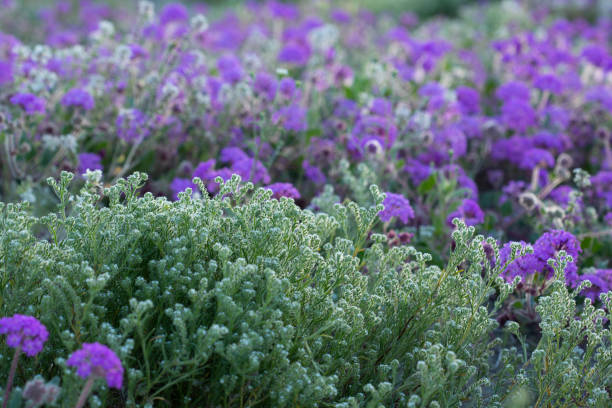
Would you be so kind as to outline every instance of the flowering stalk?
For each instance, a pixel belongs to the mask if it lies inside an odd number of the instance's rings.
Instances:
[[[84,406],[91,391],[95,380],[95,376],[90,376],[86,382],[75,406],[75,408],[81,408]]]
[[[15,352],[13,358],[10,368],[9,375],[4,395],[2,408],[6,408],[8,405],[9,398],[15,375],[21,350],[19,346],[15,348]]]

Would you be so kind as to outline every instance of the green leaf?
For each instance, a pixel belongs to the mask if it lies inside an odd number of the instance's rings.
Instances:
[[[430,191],[436,186],[437,178],[435,173],[433,173],[418,186],[417,190],[419,194],[426,194]]]

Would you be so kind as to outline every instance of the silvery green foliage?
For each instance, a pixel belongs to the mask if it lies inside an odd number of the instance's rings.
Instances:
[[[281,407],[287,406],[372,407],[441,407],[472,406],[493,407],[516,402],[519,391],[528,396],[522,399],[543,406],[605,405],[609,397],[612,361],[609,329],[604,327],[603,312],[588,304],[580,312],[564,285],[557,283],[540,304],[542,339],[533,351],[527,343],[520,351],[508,338],[522,337],[517,324],[509,324],[506,331],[499,330],[495,314],[514,287],[498,277],[502,268],[491,263],[483,247],[484,238],[458,220],[452,236],[455,246],[445,269],[430,265],[431,256],[407,246],[387,247],[385,235],[372,233],[384,196],[375,186],[368,188],[374,205],[366,209],[352,202],[332,204],[333,193],[329,190],[329,214],[299,209],[290,199],[273,200],[270,191],[243,184],[237,176],[222,185],[219,193],[211,200],[200,180],[195,180],[203,193],[195,199],[188,190],[175,202],[136,193],[147,177],[139,173],[102,190],[98,173],[90,171],[80,195],[69,195],[70,174],[64,173],[59,181],[49,180],[60,202],[57,213],[40,218],[29,215],[27,204],[2,206],[0,221],[0,277],[2,281],[2,316],[19,312],[38,316],[50,331],[49,342],[38,361],[24,361],[24,378],[62,376],[62,406],[73,406],[83,382],[65,367],[65,357],[83,342],[101,341],[114,349],[122,360],[127,376],[124,389],[117,394],[99,386],[90,402],[98,406],[156,406],[161,401],[172,401],[172,406]],[[33,227],[42,223],[49,232],[42,238],[33,235]],[[565,260],[562,254],[556,266],[560,283]],[[4,370],[10,363],[10,356],[3,352],[1,363]],[[495,239],[487,242],[498,255]],[[604,299],[610,311],[610,297]]]

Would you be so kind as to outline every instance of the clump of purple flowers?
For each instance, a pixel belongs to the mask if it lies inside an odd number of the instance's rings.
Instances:
[[[266,189],[270,189],[273,193],[272,198],[279,199],[282,197],[286,197],[290,198],[297,199],[301,197],[299,191],[290,183],[274,183],[267,186],[266,185]]]
[[[40,114],[45,114],[45,100],[32,94],[28,93],[17,93],[9,99],[12,104],[20,106],[26,113],[30,115],[39,113]]]
[[[71,88],[62,98],[61,103],[63,106],[70,107],[81,108],[86,111],[88,111],[94,108],[95,103],[94,99],[90,93],[82,89],[78,88]]]
[[[587,273],[580,276],[580,281],[588,280],[591,282],[592,286],[583,290],[582,294],[587,297],[594,301],[598,298],[601,293],[605,293],[612,290],[612,269],[599,269],[592,273]]]
[[[554,273],[552,267],[548,264],[548,260],[556,258],[559,252],[563,250],[574,259],[567,264],[565,272],[566,282],[569,286],[575,287],[580,279],[577,273],[577,262],[579,254],[581,250],[578,239],[571,233],[561,230],[555,230],[545,233],[537,240],[533,246],[533,253],[527,253],[516,258],[514,262],[509,263],[511,252],[511,243],[505,244],[500,251],[500,264],[506,267],[502,274],[508,281],[512,281],[516,276],[520,276],[523,281],[535,274],[541,274],[545,281],[544,286],[546,285],[546,281],[553,277]],[[523,249],[528,245],[524,242],[520,242],[521,248]]]
[[[471,199],[465,199],[457,209],[448,216],[448,220],[449,225],[452,225],[452,219],[457,218],[463,219],[467,226],[473,226],[484,222],[485,215],[480,207],[477,202]]]
[[[80,153],[78,156],[79,163],[78,166],[78,170],[80,174],[84,174],[88,170],[102,170],[103,168],[101,162],[101,158],[98,154],[92,153]]]
[[[76,367],[78,375],[83,378],[93,379],[100,378],[106,379],[107,385],[112,388],[120,389],[122,387],[123,375],[123,368],[119,359],[113,350],[102,344],[97,343],[84,343],[82,348],[72,353],[66,362],[68,366]]]
[[[380,219],[384,222],[389,222],[394,217],[398,218],[403,224],[408,224],[409,220],[414,218],[415,215],[408,199],[403,196],[404,195],[387,192],[384,200],[382,204],[385,207],[379,214]]]
[[[5,317],[0,320],[0,334],[7,334],[6,344],[10,347],[22,350],[27,356],[32,357],[39,353],[42,349],[44,344],[48,338],[48,332],[45,326],[34,317],[20,314],[16,314],[12,317]]]
[[[137,109],[128,109],[119,114],[116,120],[117,133],[120,138],[125,141],[130,142],[143,139],[148,135],[150,131],[147,125],[147,117],[143,112]]]
[[[21,351],[23,351],[27,356],[32,357],[38,354],[42,349],[44,344],[48,338],[48,332],[45,326],[37,319],[31,316],[16,314],[12,317],[5,317],[0,320],[0,334],[7,334],[6,342],[8,346],[14,348],[15,352],[13,358],[10,368],[8,379],[4,395],[2,408],[6,408],[8,405],[9,398]]]

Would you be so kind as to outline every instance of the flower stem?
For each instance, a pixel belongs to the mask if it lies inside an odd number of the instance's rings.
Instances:
[[[21,350],[21,346],[17,346],[15,350],[14,356],[11,364],[10,369],[9,375],[4,395],[2,408],[6,408],[8,405],[9,398],[15,375]]]
[[[91,391],[95,380],[95,376],[91,375],[88,379],[80,395],[76,405],[75,404],[75,408],[81,408],[84,406]]]

